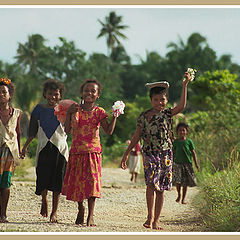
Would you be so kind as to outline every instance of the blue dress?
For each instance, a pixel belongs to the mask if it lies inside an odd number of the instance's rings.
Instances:
[[[36,173],[37,177],[36,182],[36,194],[41,196],[41,192],[46,189],[52,191],[57,192],[61,192],[62,186],[63,181],[65,173],[66,165],[68,158],[68,153],[67,136],[64,130],[63,125],[59,122],[54,114],[54,108],[48,108],[38,104],[32,112],[30,121],[29,130],[29,136],[34,138],[37,134],[38,140],[38,145],[36,155]]]

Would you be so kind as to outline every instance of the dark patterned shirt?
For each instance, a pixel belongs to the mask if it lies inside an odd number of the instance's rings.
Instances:
[[[173,135],[172,128],[172,118],[171,114],[172,112],[171,108],[168,108],[158,113],[153,115],[150,119],[147,118],[148,114],[152,109],[146,111],[140,114],[140,115],[137,120],[137,126],[142,128],[141,129],[141,139],[143,140],[143,144],[142,149],[145,154],[158,154],[165,150],[171,149],[172,147],[172,139]]]

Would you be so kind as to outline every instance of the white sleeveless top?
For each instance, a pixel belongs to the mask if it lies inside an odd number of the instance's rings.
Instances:
[[[13,114],[10,118],[6,125],[3,124],[1,120],[0,121],[0,147],[2,147],[5,143],[8,148],[9,148],[14,160],[16,165],[19,165],[20,161],[19,150],[18,145],[17,134],[16,130],[18,118],[21,114],[23,112],[19,109],[15,108],[13,108]]]

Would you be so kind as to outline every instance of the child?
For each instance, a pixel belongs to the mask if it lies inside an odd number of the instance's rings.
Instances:
[[[186,204],[185,197],[186,197],[187,189],[188,185],[190,187],[196,186],[196,182],[194,173],[192,165],[192,157],[193,155],[194,162],[196,167],[199,172],[200,170],[197,160],[197,157],[194,148],[195,148],[193,143],[192,140],[188,139],[186,136],[189,130],[189,126],[185,123],[179,123],[176,128],[177,136],[178,134],[178,139],[174,140],[173,145],[174,172],[174,176],[176,187],[178,194],[178,198],[177,196],[176,202],[180,202],[181,196],[181,186],[183,187],[182,192],[182,204]]]
[[[46,100],[47,104],[37,104],[32,113],[29,126],[29,136],[22,150],[22,157],[24,157],[28,146],[35,136],[38,135],[38,144],[36,156],[36,188],[35,195],[42,195],[42,201],[40,214],[44,217],[48,217],[48,207],[47,196],[48,190],[52,191],[52,211],[50,217],[50,223],[57,223],[57,211],[63,179],[65,174],[66,164],[68,157],[68,153],[67,136],[62,125],[54,114],[54,108],[60,100],[64,93],[65,89],[64,85],[60,82],[53,79],[48,79],[43,86],[43,96]]]
[[[130,181],[131,180],[132,181],[134,180],[136,184],[138,176],[139,172],[140,174],[141,164],[141,149],[139,143],[137,143],[132,150],[129,155],[128,162],[129,160],[129,171],[131,175]],[[129,139],[128,145],[129,145],[131,141]]]
[[[158,230],[163,229],[158,226],[158,222],[163,204],[164,196],[164,190],[171,190],[172,180],[172,117],[182,111],[186,107],[187,91],[187,86],[191,78],[189,73],[187,71],[184,75],[185,81],[183,81],[183,87],[180,104],[173,108],[169,108],[165,109],[168,101],[167,94],[167,90],[170,85],[166,82],[158,82],[146,85],[150,87],[150,98],[153,108],[141,113],[137,120],[137,128],[129,146],[122,159],[121,166],[125,170],[127,157],[131,150],[141,138],[143,140],[143,144],[142,148],[144,168],[145,180],[147,186],[146,191],[146,197],[148,213],[147,219],[143,226],[147,228],[152,228]],[[154,191],[156,195],[155,200],[155,207],[154,218],[153,213]]]
[[[10,104],[14,91],[14,86],[10,79],[6,78],[0,78],[0,222],[4,223],[8,222],[6,213],[7,209],[8,202],[10,194],[11,178],[13,174],[15,166],[19,164],[20,142],[20,124],[21,110],[11,107]]]
[[[84,222],[84,208],[83,203],[84,199],[88,199],[88,209],[87,226],[95,226],[93,216],[94,213],[95,199],[101,197],[101,169],[102,147],[100,142],[99,131],[100,125],[106,133],[110,135],[112,134],[115,127],[117,116],[113,116],[112,120],[109,125],[107,119],[107,115],[104,109],[95,105],[96,100],[100,97],[102,90],[101,84],[96,80],[92,79],[88,79],[81,85],[82,103],[80,104],[72,104],[68,110],[65,125],[66,132],[72,134],[72,142],[63,188],[62,193],[66,196],[67,200],[78,201],[78,214],[75,223],[81,226]]]

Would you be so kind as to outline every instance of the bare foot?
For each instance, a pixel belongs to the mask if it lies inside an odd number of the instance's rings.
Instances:
[[[0,223],[8,223],[10,221],[8,221],[6,216],[1,216],[0,219]]]
[[[151,228],[152,226],[152,221],[149,219],[142,225],[146,228]]]
[[[46,200],[42,200],[42,202],[40,214],[44,217],[48,217],[48,204]]]
[[[178,202],[179,204],[181,196],[178,196],[176,200],[176,202]]]
[[[78,212],[77,218],[75,222],[75,224],[79,225],[83,225],[84,223],[84,208],[82,209]]]
[[[58,223],[56,212],[54,215],[53,212],[50,216],[50,223]]]
[[[188,203],[184,200],[182,200],[182,204],[186,204]]]
[[[163,230],[163,228],[159,227],[157,222],[153,222],[152,225],[152,229],[159,230]]]
[[[96,225],[94,222],[93,217],[88,217],[87,220],[87,226],[90,227],[88,226],[92,227],[95,227]]]

